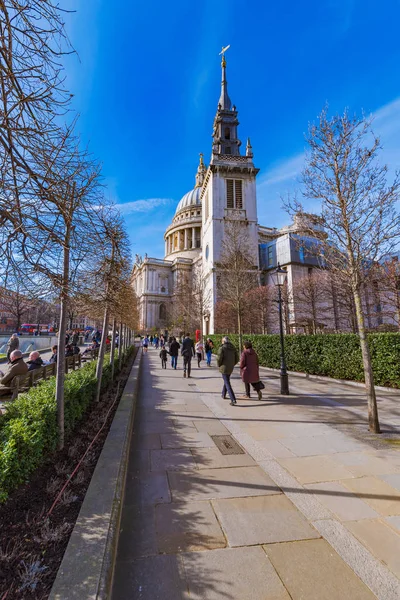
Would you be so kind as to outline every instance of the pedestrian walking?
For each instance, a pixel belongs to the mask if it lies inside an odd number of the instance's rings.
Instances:
[[[150,337],[150,345],[153,346],[153,341],[154,339],[152,335]]]
[[[236,364],[239,360],[239,356],[237,351],[233,344],[232,344],[227,336],[222,339],[222,345],[219,349],[217,363],[224,382],[221,396],[225,399],[227,392],[231,400],[230,405],[236,405],[237,403],[236,398],[230,382],[230,377]]]
[[[209,337],[206,341],[205,346],[205,350],[207,362],[207,366],[211,368],[211,364],[212,352],[214,346],[212,341]]]
[[[146,335],[142,342],[143,350],[144,353],[147,353],[149,343],[149,339],[148,339],[147,335]]]
[[[169,353],[171,357],[171,367],[176,370],[177,368],[177,363],[180,346],[179,342],[177,341],[175,337],[173,337],[169,348]]]
[[[243,345],[243,350],[240,361],[240,366],[241,378],[245,385],[245,397],[250,399],[250,383],[256,392],[257,392],[259,401],[262,399],[262,394],[261,390],[266,386],[260,381],[259,370],[259,362],[257,354],[253,348],[251,341],[245,341]]]
[[[157,350],[158,350],[159,346],[159,339],[157,335],[156,335],[153,340],[154,345]]]
[[[168,353],[164,346],[163,348],[162,346],[160,353],[160,355],[162,367],[164,369],[168,368],[167,367],[167,357]]]
[[[204,356],[204,346],[202,340],[200,339],[196,344],[195,348],[198,365],[199,369],[201,366],[201,361],[203,360]]]
[[[9,339],[7,343],[7,360],[9,364],[11,362],[10,357],[11,353],[15,350],[19,350],[19,340],[18,335],[17,333],[13,333]]]
[[[181,353],[183,357],[184,366],[184,370],[183,377],[191,378],[191,361],[195,354],[195,349],[193,340],[190,338],[190,334],[187,333],[182,343]]]

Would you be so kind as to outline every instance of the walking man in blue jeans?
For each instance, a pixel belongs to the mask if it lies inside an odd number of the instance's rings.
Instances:
[[[177,368],[177,362],[180,346],[175,337],[173,337],[170,344],[169,349],[169,353],[171,357],[171,367],[176,370]]]
[[[230,403],[232,406],[237,404],[235,395],[230,382],[230,377],[233,371],[235,365],[239,360],[239,355],[234,345],[230,342],[228,337],[224,337],[222,340],[222,345],[219,349],[217,363],[223,379],[224,383],[222,391],[222,398],[226,399],[226,393],[228,393],[231,401]]]

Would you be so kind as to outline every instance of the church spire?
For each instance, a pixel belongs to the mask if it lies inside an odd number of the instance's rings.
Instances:
[[[195,188],[202,187],[204,180],[206,172],[206,168],[203,159],[203,153],[200,153],[200,158],[198,167],[195,179],[196,183]]]
[[[236,106],[232,104],[227,91],[226,68],[226,64],[225,53],[229,46],[222,49],[222,63],[221,61],[222,73],[221,92],[216,115],[214,121],[213,132],[212,163],[224,156],[230,155],[233,156],[240,156],[240,150],[241,142],[237,136],[237,128],[239,124],[237,117],[237,113]]]
[[[224,52],[223,48],[221,65],[222,69],[221,92],[219,101],[219,105],[222,110],[231,110],[231,101],[229,97],[227,89],[226,70],[226,61]]]

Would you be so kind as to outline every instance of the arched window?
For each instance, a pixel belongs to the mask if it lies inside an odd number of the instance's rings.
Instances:
[[[159,307],[159,319],[162,321],[166,320],[166,308],[165,304],[161,303]]]

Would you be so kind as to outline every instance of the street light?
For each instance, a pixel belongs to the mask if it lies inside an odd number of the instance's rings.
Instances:
[[[287,275],[286,271],[280,267],[278,262],[278,268],[270,274],[274,284],[278,289],[279,324],[280,326],[280,344],[281,348],[280,361],[280,375],[281,395],[288,395],[289,393],[288,377],[286,367],[284,347],[284,334],[283,330],[282,307],[282,287],[285,283]]]

